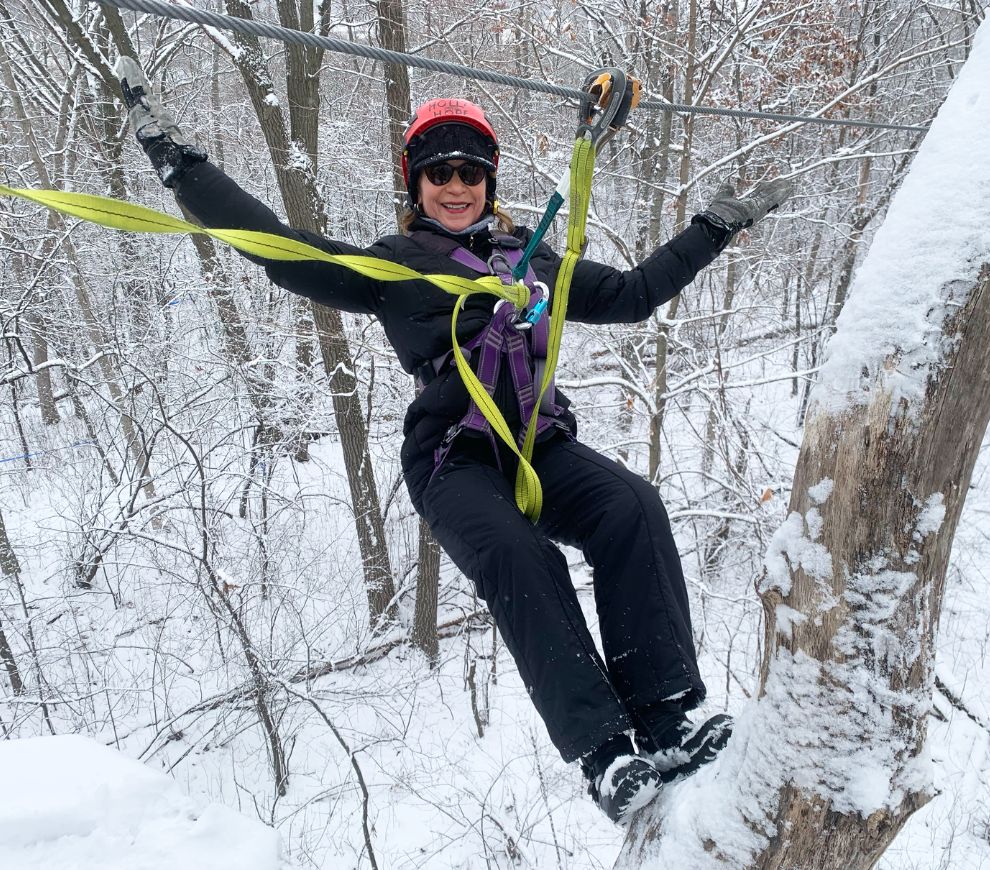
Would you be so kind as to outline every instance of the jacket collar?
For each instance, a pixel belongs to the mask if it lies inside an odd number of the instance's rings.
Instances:
[[[426,231],[452,239],[470,250],[484,249],[492,246],[494,242],[491,230],[493,219],[492,215],[487,215],[473,225],[457,233],[452,232],[443,226],[440,222],[419,213],[410,225],[410,231]]]

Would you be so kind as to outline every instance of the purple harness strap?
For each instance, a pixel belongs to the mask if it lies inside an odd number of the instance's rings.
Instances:
[[[549,315],[545,314],[533,325],[525,329],[517,328],[517,313],[510,303],[499,302],[488,325],[463,347],[463,351],[478,352],[476,374],[487,393],[493,397],[496,388],[503,355],[507,358],[523,426],[527,426],[534,411],[545,364],[549,333]],[[522,249],[498,247],[490,262],[486,262],[460,245],[449,250],[449,257],[481,274],[495,274],[506,284],[512,281],[511,270],[522,258]],[[435,471],[442,464],[457,434],[467,428],[487,435],[500,465],[497,441],[490,424],[475,401],[471,400],[468,411],[460,421],[449,429],[435,453]],[[563,410],[553,402],[555,387],[551,380],[538,412],[537,435],[555,425],[556,419]],[[530,311],[543,297],[542,290],[536,289],[537,279],[530,265],[523,283],[532,290],[529,302]],[[523,427],[517,437],[520,447],[526,434]],[[449,361],[450,355],[445,355],[440,365]],[[531,343],[526,341],[526,334],[532,335]],[[500,263],[505,265],[505,269],[496,268]]]

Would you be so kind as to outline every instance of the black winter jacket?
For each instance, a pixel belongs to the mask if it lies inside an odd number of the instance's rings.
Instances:
[[[280,287],[343,311],[377,315],[405,371],[409,373],[450,351],[450,319],[457,298],[424,281],[379,282],[342,267],[322,263],[269,261],[248,257],[264,266],[269,278]],[[576,265],[567,310],[567,319],[592,324],[642,321],[693,280],[697,272],[713,260],[724,241],[703,224],[695,224],[658,249],[634,269],[623,271],[584,259]],[[231,178],[209,162],[195,165],[174,185],[179,202],[207,227],[259,230],[296,238],[334,254],[362,254],[400,263],[421,273],[446,273],[471,278],[478,277],[472,270],[404,235],[387,235],[364,249],[288,227],[266,206],[240,188]],[[466,413],[469,397],[457,371],[451,367],[432,380],[410,406],[403,425],[402,469],[431,459],[446,430]],[[464,344],[489,322],[496,298],[481,294],[469,297],[458,320],[458,340]],[[537,278],[553,288],[561,260],[547,245],[540,244],[530,262]],[[487,230],[460,241],[484,260],[491,256],[492,240]],[[500,404],[510,423],[519,419],[514,401]],[[530,229],[517,228],[515,234],[524,244],[531,236]],[[574,432],[573,416],[565,411],[564,423]],[[570,404],[558,390],[557,405]],[[414,229],[437,230],[424,223]]]

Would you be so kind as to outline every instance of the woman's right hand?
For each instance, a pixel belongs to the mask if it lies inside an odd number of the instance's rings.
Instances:
[[[128,110],[130,121],[138,142],[145,151],[164,185],[170,188],[174,186],[190,167],[207,159],[207,153],[201,148],[186,139],[170,112],[165,109],[153,92],[150,83],[139,65],[131,57],[123,56],[118,59],[114,71],[120,81],[123,100]]]

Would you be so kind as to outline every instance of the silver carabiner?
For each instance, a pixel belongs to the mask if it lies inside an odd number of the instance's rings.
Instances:
[[[530,307],[519,312],[513,324],[514,328],[519,331],[529,330],[538,323],[548,307],[550,295],[548,286],[542,282],[536,280],[533,284],[533,290],[540,290],[540,298]]]
[[[500,250],[496,250],[488,259],[487,264],[491,274],[499,278],[505,284],[510,284],[513,282],[512,275],[512,265],[508,260],[505,254]]]

